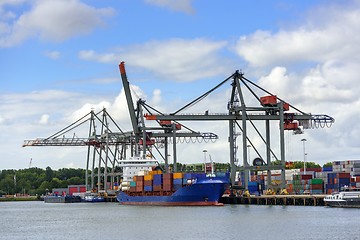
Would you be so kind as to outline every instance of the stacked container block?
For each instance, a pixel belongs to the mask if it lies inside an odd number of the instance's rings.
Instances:
[[[134,176],[135,186],[135,191],[138,192],[142,192],[144,189],[144,176]]]
[[[174,191],[178,190],[178,189],[182,188],[183,184],[182,185],[183,181],[183,173],[173,173],[173,187]]]
[[[153,191],[157,192],[162,191],[163,178],[163,174],[154,174],[153,177]]]
[[[326,185],[326,193],[329,194],[340,191],[342,187],[348,186],[352,186],[350,184],[350,173],[343,172],[341,173],[331,172],[333,173],[328,173],[328,182]]]
[[[173,173],[167,173],[163,174],[163,191],[172,191],[173,189]]]

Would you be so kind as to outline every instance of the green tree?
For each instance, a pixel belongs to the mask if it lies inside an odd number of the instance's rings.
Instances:
[[[69,179],[67,181],[69,185],[80,185],[85,183],[84,180],[84,178],[82,178],[75,176],[77,177],[72,177]]]
[[[46,181],[43,181],[39,187],[39,188],[36,189],[36,194],[43,195],[41,194],[45,194],[49,191],[51,191],[50,183]]]
[[[46,168],[45,174],[46,178],[46,181],[50,181],[49,182],[53,179],[53,175],[54,175],[53,171],[49,166],[47,167]]]
[[[15,187],[13,175],[7,174],[0,182],[0,189],[7,194],[15,194]]]
[[[329,163],[326,163],[322,166],[325,167],[332,167],[332,162],[327,162]]]

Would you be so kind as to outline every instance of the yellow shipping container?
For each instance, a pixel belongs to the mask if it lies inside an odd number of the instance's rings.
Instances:
[[[144,178],[145,181],[149,180],[153,180],[153,175],[145,175]]]
[[[152,170],[154,171],[150,171],[149,174],[152,175],[158,174],[162,174],[162,171],[160,170]]]
[[[181,179],[183,177],[183,173],[173,173],[173,179]]]

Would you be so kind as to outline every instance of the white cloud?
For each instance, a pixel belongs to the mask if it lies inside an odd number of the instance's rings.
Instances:
[[[226,60],[221,61],[224,64],[218,64],[221,58],[219,52],[228,44],[224,41],[213,41],[205,39],[194,39],[190,40],[178,39],[172,39],[165,41],[156,41],[148,42],[142,45],[131,46],[118,53],[111,53],[99,54],[92,50],[84,50],[79,52],[79,58],[84,60],[97,61],[103,63],[119,63],[122,59],[129,65],[146,69],[163,78],[179,81],[191,81],[214,76],[227,72],[227,67]]]
[[[307,76],[303,79],[303,94],[306,99],[310,99],[313,101],[325,101],[329,103],[334,102],[338,103],[343,102],[347,102],[357,100],[358,96],[353,90],[355,89],[348,88],[343,84],[336,83],[341,77],[340,75],[338,80],[335,74],[336,67],[329,67],[327,61],[324,65],[318,66],[310,71]],[[332,75],[328,73],[335,73]],[[358,89],[358,87],[354,87]]]
[[[153,92],[153,96],[151,100],[151,104],[155,106],[161,105],[163,104],[161,94],[161,90],[159,89],[155,89]]]
[[[43,114],[40,119],[39,122],[41,124],[47,124],[50,117],[48,114]]]
[[[51,59],[55,60],[60,58],[60,52],[56,51],[47,51],[43,54],[46,56]]]
[[[243,36],[238,40],[236,48],[238,54],[243,57],[254,66],[260,66],[286,64],[293,62],[303,61],[318,62],[326,61],[330,59],[358,59],[360,51],[360,47],[358,43],[360,39],[360,34],[356,29],[360,29],[360,8],[357,6],[350,10],[347,8],[343,9],[341,8],[333,9],[329,7],[322,11],[316,11],[312,13],[316,16],[305,24],[289,31],[284,29],[274,33],[267,31],[259,30],[248,36]],[[320,18],[322,22],[318,22]]]
[[[119,58],[118,54],[113,53],[101,54],[96,53],[94,50],[83,50],[78,53],[78,57],[83,60],[94,61],[96,61],[102,63],[115,63],[119,62]]]
[[[262,77],[258,80],[259,85],[268,91],[273,94],[278,95],[278,97],[282,98],[282,96],[287,96],[289,92],[297,92],[293,90],[299,89],[297,88],[299,87],[295,85],[297,84],[292,84],[296,81],[291,81],[290,77],[287,74],[287,69],[284,67],[274,67],[269,74],[269,75]],[[296,96],[292,95],[288,97],[294,98]],[[268,95],[267,93],[263,93],[263,94]]]
[[[14,22],[2,22],[0,26],[0,47],[10,47],[19,44],[29,38],[36,37],[44,40],[55,41],[63,41],[72,37],[75,36],[87,34],[93,31],[97,27],[105,26],[104,18],[114,15],[114,10],[111,8],[100,8],[98,9],[85,4],[78,0],[53,0],[55,1],[40,0],[31,2],[33,7],[28,12],[24,12],[16,18]]]
[[[169,8],[169,9],[181,12],[184,12],[189,14],[193,14],[195,11],[191,4],[192,2],[192,0],[180,0],[182,1],[174,0],[145,0],[145,2],[162,7]]]

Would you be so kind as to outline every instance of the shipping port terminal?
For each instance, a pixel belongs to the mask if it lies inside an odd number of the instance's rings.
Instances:
[[[164,163],[164,173],[178,172],[177,144],[183,142],[191,142],[201,141],[216,142],[218,134],[210,132],[200,132],[187,127],[183,122],[202,122],[206,121],[223,122],[228,125],[229,159],[230,168],[229,175],[231,184],[229,197],[223,196],[222,201],[226,203],[256,203],[260,204],[281,203],[288,205],[295,205],[300,202],[321,205],[320,197],[301,195],[306,190],[306,186],[295,194],[286,196],[280,195],[238,196],[232,193],[238,189],[249,190],[257,181],[257,186],[262,185],[262,191],[270,189],[285,189],[290,190],[286,175],[285,132],[290,130],[294,135],[301,134],[307,129],[329,127],[336,121],[326,114],[310,114],[300,110],[275,94],[268,91],[246,78],[242,72],[236,71],[218,84],[181,108],[170,113],[164,113],[147,104],[145,100],[139,98],[134,104],[130,86],[125,69],[125,63],[121,62],[119,67],[133,130],[122,130],[105,108],[101,111],[96,113],[92,110],[85,116],[49,137],[24,141],[23,147],[36,146],[70,147],[81,146],[87,148],[85,185],[86,191],[94,191],[106,195],[110,202],[112,197],[117,190],[123,174],[121,166],[128,157],[140,156],[144,158],[156,152],[160,157],[159,161]],[[201,101],[225,84],[231,85],[229,100],[226,104],[227,113],[214,113],[207,111],[200,113],[185,113],[185,110]],[[323,183],[311,183],[317,176],[308,177],[304,170],[304,174],[299,174],[293,181],[314,187]],[[261,150],[257,148],[248,134],[249,127],[254,130],[263,143]],[[278,144],[271,144],[272,131],[278,131]],[[249,146],[255,151],[257,155],[251,163],[248,152]],[[257,105],[247,106],[245,96],[252,97],[251,103],[257,102]],[[80,133],[73,132],[85,127],[88,131],[82,138]],[[271,129],[270,122],[278,122],[278,130]],[[262,177],[255,179],[253,173],[262,172]],[[238,149],[242,149],[242,162],[237,155]],[[312,189],[317,195],[321,196],[320,189]],[[277,160],[281,163],[276,165],[271,164],[272,160]],[[280,149],[273,149],[272,145],[277,145]],[[172,156],[172,163],[169,163],[169,156]],[[326,190],[322,187],[322,195]]]

